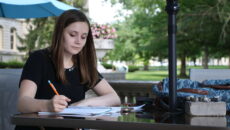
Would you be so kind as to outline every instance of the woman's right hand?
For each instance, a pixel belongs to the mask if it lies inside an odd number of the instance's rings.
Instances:
[[[68,106],[68,102],[69,102],[72,100],[67,97],[63,95],[55,95],[48,103],[48,110],[51,112],[59,112],[61,111]]]

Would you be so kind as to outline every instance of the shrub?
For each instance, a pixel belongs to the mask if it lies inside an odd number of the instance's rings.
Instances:
[[[17,61],[11,61],[7,63],[9,68],[22,68],[24,65],[24,63]]]
[[[6,68],[7,67],[7,63],[5,62],[0,62],[0,68]]]
[[[129,68],[128,71],[130,72],[134,72],[139,70],[139,67],[137,66],[129,65],[128,68]]]
[[[17,61],[10,61],[8,62],[0,62],[0,68],[22,68],[24,65],[24,63]]]
[[[112,69],[113,67],[113,65],[112,64],[104,63],[100,63],[107,69]]]

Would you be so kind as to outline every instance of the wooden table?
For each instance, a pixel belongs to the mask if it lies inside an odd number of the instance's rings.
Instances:
[[[96,117],[73,117],[51,116],[41,116],[35,113],[27,114],[21,114],[13,115],[11,118],[11,123],[16,125],[33,126],[59,127],[72,128],[84,128],[103,129],[109,130],[113,129],[122,130],[124,129],[129,130],[225,130],[229,129],[226,124],[226,126],[211,126],[207,124],[203,124],[203,126],[195,125],[188,122],[186,122],[186,116],[182,114],[182,115],[177,116],[167,117],[167,113],[162,113],[164,114],[157,112],[152,113],[146,112],[143,112],[139,113],[134,113],[122,114],[121,116],[117,117],[104,116]]]

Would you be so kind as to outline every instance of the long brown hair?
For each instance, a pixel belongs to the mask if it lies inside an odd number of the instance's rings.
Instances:
[[[63,54],[64,48],[62,43],[63,33],[64,29],[72,23],[77,22],[84,22],[88,24],[89,30],[85,46],[83,48],[78,54],[74,55],[72,60],[73,60],[75,66],[79,67],[80,75],[81,73],[81,78],[80,80],[82,84],[87,84],[88,87],[92,88],[96,83],[98,79],[97,65],[96,54],[93,38],[92,33],[90,26],[90,24],[87,18],[82,12],[78,10],[73,9],[71,10],[66,11],[57,19],[56,24],[54,30],[51,47],[50,46],[51,57],[54,63],[55,68],[58,79],[62,81],[62,83],[66,83],[67,82],[65,74],[65,71],[63,63]]]

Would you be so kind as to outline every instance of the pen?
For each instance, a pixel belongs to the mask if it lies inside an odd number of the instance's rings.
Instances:
[[[54,86],[49,79],[48,82],[51,88],[52,88],[56,95],[60,95],[59,94]]]

